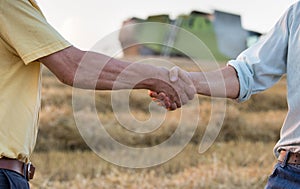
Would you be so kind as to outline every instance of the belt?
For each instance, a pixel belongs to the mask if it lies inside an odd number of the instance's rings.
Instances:
[[[297,153],[289,152],[287,161],[288,164],[300,164],[300,153]],[[283,162],[285,159],[288,152],[284,150],[281,150],[278,158],[278,161]]]
[[[5,169],[16,172],[20,174],[26,178],[28,180],[33,179],[34,174],[35,170],[35,167],[30,163],[26,164],[22,162],[15,159],[5,158],[5,157],[0,159],[0,169]]]

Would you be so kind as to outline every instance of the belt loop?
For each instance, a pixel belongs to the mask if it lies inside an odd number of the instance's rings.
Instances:
[[[283,162],[281,163],[281,167],[284,168],[288,163],[289,158],[290,154],[290,151],[286,151],[286,152]]]

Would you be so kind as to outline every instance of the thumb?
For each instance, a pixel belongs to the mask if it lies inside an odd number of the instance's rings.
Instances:
[[[179,68],[176,66],[175,66],[169,70],[169,78],[171,82],[175,82],[178,81],[179,78],[178,77]]]

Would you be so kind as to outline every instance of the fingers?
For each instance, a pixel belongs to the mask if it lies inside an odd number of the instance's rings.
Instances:
[[[171,111],[178,109],[176,108],[181,108],[182,104],[186,104],[188,101],[187,97],[186,99],[185,97],[183,102],[180,102],[182,101],[175,99],[177,100],[171,100],[166,94],[162,92],[158,93],[153,91],[149,91],[149,96],[153,98],[151,99],[159,105],[162,106]]]
[[[173,103],[172,103],[170,107],[167,109],[170,111],[177,110],[175,109],[180,108],[179,106],[178,108],[175,102]]]
[[[193,82],[189,73],[189,72],[186,71],[176,66],[172,68],[171,68],[168,73],[169,79],[171,85],[166,87],[160,88],[157,89],[160,90],[156,92],[150,91],[149,94],[151,98],[156,102],[163,106],[169,110],[174,110],[188,103],[188,101],[193,99],[196,92]]]
[[[157,98],[158,94],[157,92],[149,90],[148,93],[149,96],[153,98]]]
[[[189,75],[189,73],[177,67],[178,73],[178,77],[179,75],[180,79],[184,81],[187,85],[192,86],[194,85]]]
[[[168,96],[167,97],[165,93],[159,93],[158,95],[158,99],[162,102],[160,103],[164,103],[162,105],[167,109],[169,109],[172,105],[170,104],[172,104]]]
[[[182,80],[185,84],[185,85],[184,89],[187,95],[189,100],[192,100],[194,97],[194,93],[195,95],[196,91],[194,87],[194,84],[189,74],[189,73],[182,69],[177,66],[175,66],[169,70],[169,78],[171,82],[175,83],[177,81]]]
[[[185,89],[186,95],[187,95],[189,100],[192,100],[193,99],[196,92],[193,81],[192,80],[190,76],[189,77],[189,73],[183,70],[178,67],[174,67],[175,70],[176,68],[179,77],[185,84]]]
[[[161,105],[165,107],[167,110],[171,111],[176,110],[176,109],[181,107],[181,103],[171,101],[169,97],[167,97],[164,93],[160,93],[159,97],[164,99],[160,100],[161,101]]]
[[[152,96],[152,100],[157,103],[157,104],[166,108],[167,109],[174,109],[174,106],[176,110],[177,105],[176,108],[173,104],[170,99],[166,94],[162,92],[158,93],[153,91],[149,91],[148,93],[151,98]]]

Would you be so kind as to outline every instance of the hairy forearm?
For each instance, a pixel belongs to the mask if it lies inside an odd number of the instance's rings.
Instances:
[[[157,90],[159,83],[163,86],[162,82],[158,82],[161,79],[167,80],[167,72],[165,69],[146,64],[136,63],[131,63],[112,58],[100,53],[82,51],[74,47],[70,47],[61,51],[40,59],[41,62],[46,66],[64,83],[71,86],[79,88],[101,90],[135,89],[142,89]],[[165,78],[161,78],[164,76],[165,74]]]
[[[109,87],[109,89],[117,90],[122,89],[143,89],[156,90],[156,91],[160,90],[160,87],[164,87],[169,84],[165,83],[168,81],[168,72],[165,68],[152,66],[152,65],[140,63],[130,63],[121,61],[113,59],[107,63],[104,67],[99,77],[98,81],[97,89],[101,89],[104,87]],[[116,71],[116,66],[118,68]]]
[[[130,89],[147,89],[154,90],[154,86],[157,81],[161,76],[164,71],[164,69],[145,64],[139,63],[131,63],[108,57],[102,54],[96,53],[88,52],[82,61],[78,68],[77,73],[75,79],[75,87],[88,88],[93,88],[99,90],[107,90]],[[167,75],[167,72],[164,74]]]
[[[170,104],[165,106],[172,110],[186,103],[194,97],[195,90],[192,86],[192,81],[179,79],[178,81],[170,83],[169,76],[169,71],[165,68],[153,66],[148,64],[136,63],[131,63],[112,58],[102,54],[94,52],[84,52],[74,47],[70,47],[63,50],[39,59],[39,60],[55,74],[59,80],[66,84],[77,88],[103,90],[135,89],[146,89],[160,93],[164,93],[170,100]]]
[[[205,72],[190,72],[192,79],[198,94],[215,97],[221,97],[235,99],[238,97],[239,93],[239,83],[238,78],[236,72],[234,68],[230,66],[225,67],[215,71]]]

